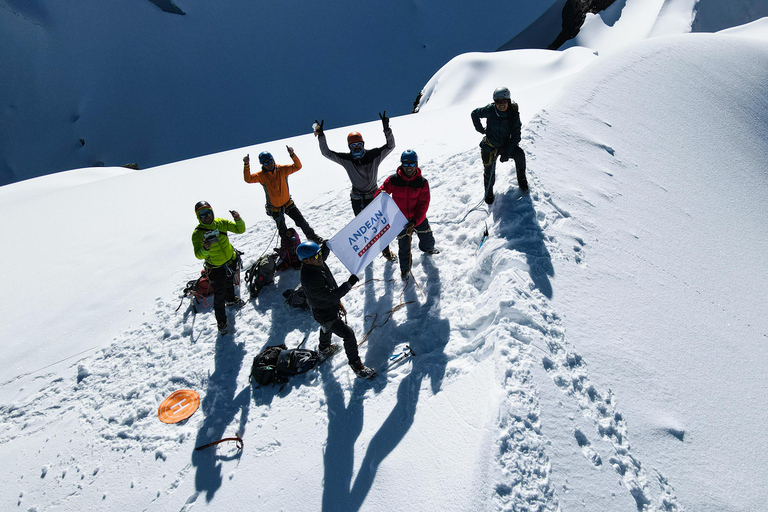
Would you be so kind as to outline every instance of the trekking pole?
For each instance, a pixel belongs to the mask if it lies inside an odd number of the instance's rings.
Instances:
[[[307,340],[309,336],[309,333],[307,333],[302,342],[298,345],[297,349],[300,349],[304,344]]]

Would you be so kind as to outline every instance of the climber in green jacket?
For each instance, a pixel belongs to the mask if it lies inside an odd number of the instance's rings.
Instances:
[[[209,281],[214,291],[214,311],[220,335],[227,334],[228,328],[225,305],[243,306],[245,301],[235,295],[235,278],[239,271],[240,259],[238,253],[230,243],[227,232],[242,234],[245,230],[245,224],[237,211],[230,211],[234,221],[214,217],[211,205],[205,201],[200,201],[195,206],[195,210],[199,223],[192,235],[192,240],[195,256],[199,259],[205,260],[205,268],[208,274]]]

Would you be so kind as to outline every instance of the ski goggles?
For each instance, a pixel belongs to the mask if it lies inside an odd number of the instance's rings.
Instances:
[[[402,167],[414,168],[417,166],[417,162],[402,162]]]
[[[198,212],[198,216],[201,218],[206,217],[210,215],[211,215],[212,217],[213,213],[211,209],[203,209]]]
[[[349,144],[349,148],[354,150],[358,150],[363,149],[364,145],[364,142],[354,142]]]

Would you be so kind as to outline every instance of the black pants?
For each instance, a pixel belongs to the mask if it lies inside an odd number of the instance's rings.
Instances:
[[[411,249],[412,235],[407,234],[407,230],[403,230],[397,237],[399,250],[398,255],[400,264],[401,272],[405,272],[411,269]],[[419,249],[425,252],[432,250],[435,245],[435,240],[429,222],[425,219],[422,223],[416,226],[413,231],[418,236],[419,242]]]
[[[496,159],[500,156],[502,161],[506,161],[510,157],[514,160],[519,188],[524,192],[528,190],[528,185],[526,175],[526,159],[524,151],[517,144],[510,144],[506,146],[495,148],[483,142],[480,146],[482,159],[484,168],[484,189],[487,197],[493,197],[493,187],[495,180],[495,175]]]
[[[285,237],[288,230],[285,220],[287,214],[302,231],[308,240],[313,240],[317,238],[316,234],[303,217],[301,213],[291,199],[288,204],[278,209],[267,206],[267,210],[269,214],[275,221],[277,225],[278,231],[281,237]]]
[[[238,272],[236,258],[225,264],[208,270],[209,280],[214,292],[214,311],[216,320],[219,325],[226,324],[227,320],[225,302],[235,300],[235,279]]]
[[[372,202],[375,196],[371,195],[361,195],[361,197],[357,198],[351,196],[351,202],[354,214],[356,216],[360,214],[362,210]]]
[[[331,341],[332,333],[342,338],[345,351],[350,365],[355,365],[360,359],[358,351],[356,338],[354,332],[341,318],[337,318],[335,321],[324,324],[321,327],[319,335],[319,350],[323,350],[331,345]]]

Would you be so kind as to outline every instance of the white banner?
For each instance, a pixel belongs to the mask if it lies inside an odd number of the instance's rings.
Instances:
[[[356,217],[327,242],[330,248],[352,274],[358,274],[368,266],[396,237],[404,228],[408,221],[388,194],[382,192]]]

